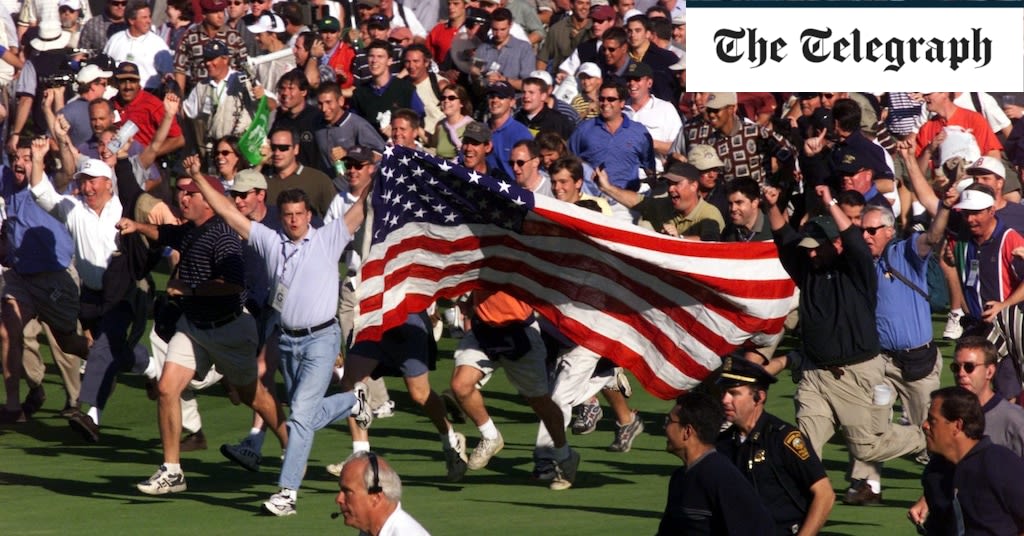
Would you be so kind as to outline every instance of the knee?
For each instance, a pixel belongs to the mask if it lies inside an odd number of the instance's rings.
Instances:
[[[477,381],[472,374],[462,373],[458,369],[453,377],[450,384],[452,392],[461,400],[471,396],[476,389],[476,385]]]

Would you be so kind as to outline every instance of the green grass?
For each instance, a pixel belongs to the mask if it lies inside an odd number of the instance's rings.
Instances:
[[[318,432],[299,499],[297,516],[281,519],[260,515],[259,506],[276,489],[280,449],[273,438],[267,440],[263,470],[251,474],[225,460],[217,451],[220,443],[238,441],[249,429],[250,412],[243,406],[232,406],[218,386],[199,398],[210,450],[182,454],[190,490],[163,499],[137,493],[133,485],[151,474],[162,459],[157,430],[155,404],[147,399],[139,376],[124,375],[103,417],[101,444],[85,444],[57,414],[65,396],[52,363],[45,387],[49,397],[42,411],[27,425],[0,427],[0,535],[69,534],[256,534],[278,530],[356,534],[339,519],[331,520],[338,485],[323,467],[349,455],[352,443],[344,425],[333,426]],[[647,429],[628,454],[606,452],[615,425],[608,416],[593,435],[569,437],[582,456],[578,483],[569,491],[553,492],[528,479],[537,420],[508,385],[503,373],[498,373],[484,392],[492,416],[506,439],[506,447],[485,470],[470,472],[460,484],[446,483],[439,440],[428,420],[413,407],[399,380],[387,379],[398,409],[394,418],[378,420],[371,430],[372,446],[395,466],[404,481],[403,505],[434,534],[556,534],[560,536],[602,534],[651,534],[656,530],[665,499],[668,476],[681,462],[664,451],[663,418],[671,403],[655,399],[637,387],[630,403],[641,411]],[[824,533],[856,535],[915,534],[905,512],[919,495],[921,466],[903,458],[886,464],[883,486],[884,507],[848,507],[837,502]],[[793,385],[787,371],[769,394],[768,410],[793,422]],[[836,437],[825,449],[825,464],[835,490],[845,491],[846,450]],[[451,376],[453,340],[444,339],[438,369],[430,375],[434,389],[442,390]],[[473,447],[480,435],[471,425],[458,425]],[[948,369],[943,368],[943,386],[951,383]],[[951,348],[943,344],[947,363]]]

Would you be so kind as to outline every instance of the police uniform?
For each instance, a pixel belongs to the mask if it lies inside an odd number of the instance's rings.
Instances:
[[[796,534],[803,522],[813,498],[811,486],[827,476],[822,463],[799,430],[765,411],[759,418],[747,437],[734,425],[722,432],[716,442],[716,449],[731,460],[753,486],[774,519],[778,536]],[[761,367],[744,359],[727,359],[718,383],[725,388],[737,385],[751,385],[765,389],[777,380]]]

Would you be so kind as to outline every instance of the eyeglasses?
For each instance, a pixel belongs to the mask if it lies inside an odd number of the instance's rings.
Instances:
[[[863,228],[863,231],[867,233],[872,236],[875,236],[878,231],[887,227],[886,225],[878,225],[880,226],[868,227]]]
[[[257,190],[253,189],[245,192],[240,192],[232,191],[228,193],[233,199],[242,198],[248,197],[248,196]]]
[[[831,99],[835,96],[834,95],[833,93],[823,93],[822,96],[823,97],[827,99]]]
[[[234,155],[234,151],[230,150],[221,150],[217,151],[217,154],[221,156],[225,156]]]
[[[445,101],[459,101],[460,99],[458,96],[454,95],[444,95],[440,97],[440,100]]]
[[[508,163],[512,168],[519,167],[523,167],[526,163],[537,159],[537,157],[534,157],[527,160],[509,160]]]
[[[292,145],[282,144],[270,144],[272,151],[278,152],[286,152],[292,150]]]
[[[607,53],[613,53],[620,49],[622,47],[604,47],[602,50]]]
[[[707,114],[710,115],[716,115],[720,113],[722,109],[707,107],[705,109]]]
[[[673,419],[670,415],[665,417],[664,427],[667,428],[671,424],[681,424],[681,421],[677,419]]]
[[[954,375],[958,374],[962,368],[967,374],[972,374],[977,367],[981,366],[971,362],[961,364],[955,362],[950,364],[950,370]]]
[[[598,96],[598,101],[604,103],[613,103],[621,100],[617,97]]]

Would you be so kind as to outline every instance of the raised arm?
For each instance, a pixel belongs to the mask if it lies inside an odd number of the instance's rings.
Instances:
[[[116,226],[122,235],[136,233],[140,233],[149,240],[154,242],[159,239],[159,228],[155,225],[135,221],[128,218],[121,218]]]
[[[159,156],[164,153],[162,151],[165,140],[166,142],[175,117],[180,109],[181,105],[181,101],[179,97],[172,92],[168,92],[163,99],[164,111],[164,115],[157,129],[151,142],[139,156],[140,162],[145,169],[154,163]]]
[[[830,215],[835,222],[839,231],[842,232],[846,230],[852,225],[852,221],[846,215],[831,194],[829,187],[825,185],[820,185],[816,187],[816,193],[822,201],[824,205],[828,207]]]
[[[221,194],[208,183],[202,173],[200,161],[198,155],[191,155],[184,160],[184,165],[191,178],[215,213],[223,218],[228,225],[240,235],[242,239],[248,239],[252,224],[250,220],[240,213],[228,197]]]
[[[609,181],[607,173],[603,166],[599,166],[594,169],[593,177],[598,186],[601,191],[628,208],[632,208],[641,202],[643,198],[639,193],[617,187]]]
[[[45,157],[49,150],[49,141],[45,138],[37,138],[32,140],[31,144],[32,170],[30,177],[30,187],[34,187],[42,181],[44,173],[45,161]]]
[[[54,180],[55,188],[59,191],[63,191],[72,178],[77,169],[78,158],[80,153],[74,146],[69,136],[70,125],[64,114],[59,114],[56,118],[53,127],[52,132],[56,141],[61,161],[62,169],[58,176],[63,176],[62,180]]]
[[[350,235],[354,236],[356,232],[363,223],[366,215],[366,200],[368,196],[373,189],[372,181],[363,191],[356,202],[345,212],[344,219]]]

